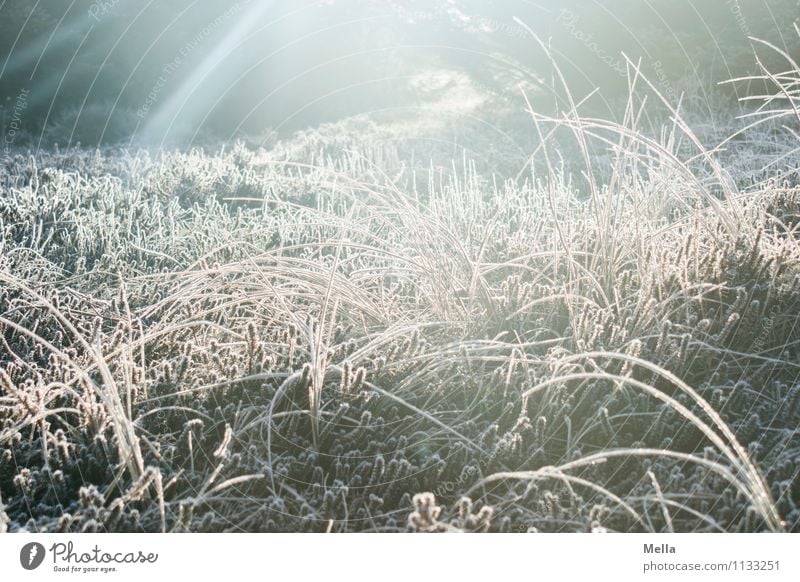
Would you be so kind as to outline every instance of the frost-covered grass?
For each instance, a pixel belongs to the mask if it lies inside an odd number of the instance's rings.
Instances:
[[[38,531],[771,531],[800,530],[800,380],[800,235],[800,195],[795,172],[797,66],[789,72],[762,76],[777,89],[764,117],[783,131],[783,152],[765,172],[775,179],[736,183],[720,151],[704,149],[680,116],[656,139],[638,129],[640,102],[632,97],[623,124],[579,117],[575,110],[553,119],[531,112],[530,125],[543,144],[519,180],[484,176],[465,160],[447,171],[413,173],[398,150],[384,144],[298,155],[303,148],[249,149],[241,145],[212,152],[51,151],[8,158],[0,176],[0,529]],[[574,135],[581,176],[559,166],[558,132]]]

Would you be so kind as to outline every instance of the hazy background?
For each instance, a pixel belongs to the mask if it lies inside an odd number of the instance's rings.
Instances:
[[[686,103],[712,120],[748,88],[742,85],[713,88],[719,81],[749,73],[753,67],[751,36],[761,37],[796,55],[798,46],[791,22],[800,12],[796,0],[644,0],[640,1],[410,0],[238,1],[202,0],[137,1],[129,0],[0,0],[0,114],[6,147],[115,143],[154,145],[228,141],[242,136],[264,144],[299,130],[365,113],[378,120],[405,121],[410,133],[449,116],[481,123],[498,133],[525,105],[523,90],[537,107],[557,106],[552,94],[553,70],[540,47],[516,17],[549,44],[577,98],[600,89],[586,106],[602,115],[615,115],[614,103],[628,92],[623,53],[636,62],[671,102],[686,92]]]

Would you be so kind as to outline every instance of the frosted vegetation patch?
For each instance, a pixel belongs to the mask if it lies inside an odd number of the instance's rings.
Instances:
[[[399,149],[362,140],[358,147],[330,147],[320,133],[270,150],[237,147],[160,153],[75,149],[14,155],[3,161],[0,188],[0,531],[800,531],[800,381],[800,190],[797,177],[798,68],[789,58],[787,73],[762,70],[757,80],[772,90],[746,122],[777,127],[781,151],[758,173],[741,180],[731,148],[704,148],[678,110],[658,138],[638,128],[639,93],[632,94],[622,124],[580,117],[577,107],[558,119],[528,112],[541,143],[520,175],[506,180],[483,173],[467,160],[427,172],[407,162]],[[562,141],[552,130],[573,136],[577,171],[558,163]],[[637,75],[636,88],[658,100],[657,88]],[[746,131],[724,142],[738,145]]]

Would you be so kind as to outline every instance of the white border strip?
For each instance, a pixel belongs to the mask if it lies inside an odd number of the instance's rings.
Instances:
[[[0,537],[0,571],[2,580],[98,580],[129,581],[186,579],[234,581],[245,580],[385,581],[400,580],[524,580],[693,580],[800,580],[799,536],[791,534],[683,534],[661,535],[631,534],[442,534],[364,534],[336,535],[314,534],[93,534],[57,535],[9,534]],[[30,543],[40,543],[46,553],[38,568],[27,571],[20,562],[30,558]]]

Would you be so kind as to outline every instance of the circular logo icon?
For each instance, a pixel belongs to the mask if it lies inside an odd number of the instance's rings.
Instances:
[[[35,542],[30,542],[23,546],[20,552],[20,562],[23,568],[27,570],[33,570],[39,567],[42,563],[45,557],[45,549],[42,544]]]

